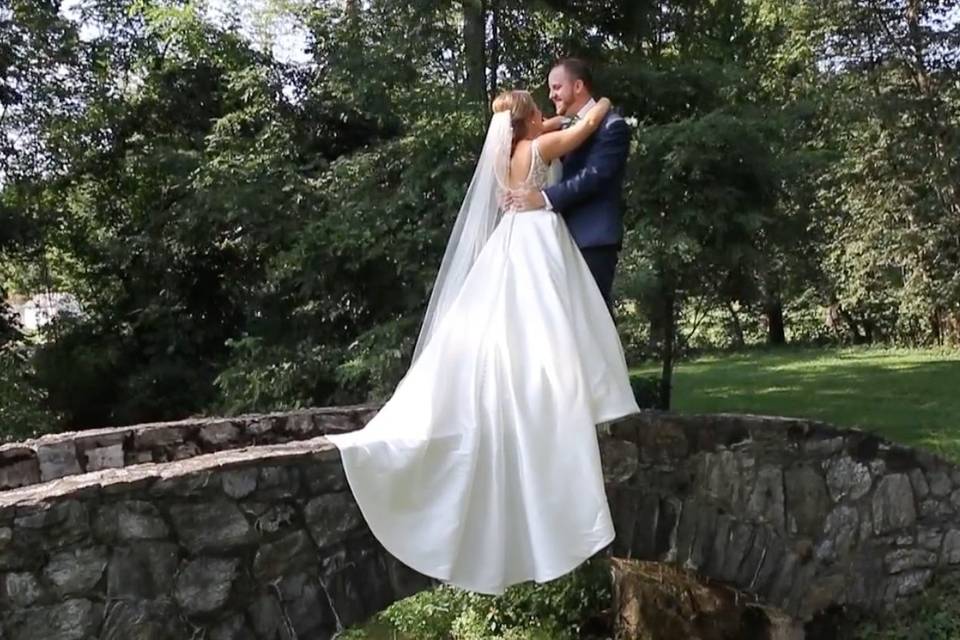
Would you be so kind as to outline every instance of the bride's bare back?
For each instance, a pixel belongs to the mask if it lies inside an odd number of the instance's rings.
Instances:
[[[508,184],[510,189],[517,189],[526,186],[528,180],[530,175],[533,161],[533,140],[522,140],[517,143],[511,158]]]

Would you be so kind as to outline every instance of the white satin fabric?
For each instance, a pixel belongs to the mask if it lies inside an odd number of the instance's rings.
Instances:
[[[348,483],[373,534],[392,555],[417,571],[456,586],[480,593],[500,594],[510,585],[531,580],[545,582],[567,573],[613,541],[614,531],[605,494],[595,425],[637,412],[620,340],[598,288],[560,216],[541,210],[505,214],[480,254],[454,303],[390,400],[363,430],[329,437],[340,450]],[[530,176],[546,174],[533,168]]]

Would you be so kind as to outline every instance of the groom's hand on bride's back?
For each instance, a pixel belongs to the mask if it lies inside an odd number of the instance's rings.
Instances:
[[[541,191],[532,189],[514,189],[508,191],[504,199],[503,207],[507,211],[525,211],[543,209],[546,205]]]

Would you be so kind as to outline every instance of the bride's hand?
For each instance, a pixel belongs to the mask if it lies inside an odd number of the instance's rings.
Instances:
[[[546,118],[543,121],[543,133],[558,131],[562,129],[565,118],[562,116],[554,116],[556,117]]]

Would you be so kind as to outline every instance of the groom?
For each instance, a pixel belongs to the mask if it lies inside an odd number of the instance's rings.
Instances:
[[[562,181],[542,191],[511,191],[506,200],[507,208],[522,210],[545,208],[556,212],[563,217],[591,272],[608,306],[612,303],[611,292],[623,236],[622,186],[629,149],[629,130],[624,118],[611,110],[595,134],[582,146],[563,158]],[[565,116],[574,122],[585,115],[594,104],[592,75],[587,65],[579,59],[568,58],[559,60],[550,71],[548,78],[550,100],[554,103],[558,115]]]

